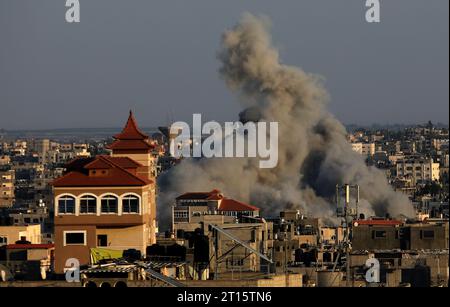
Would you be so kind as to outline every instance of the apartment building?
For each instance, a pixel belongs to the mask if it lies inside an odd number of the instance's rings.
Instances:
[[[430,222],[425,221],[418,223],[405,223],[395,220],[358,220],[353,223],[352,232],[352,246],[353,250],[441,250],[448,249],[449,233],[449,226],[448,221]]]
[[[397,177],[402,178],[411,178],[414,184],[420,182],[439,181],[440,177],[440,167],[439,163],[434,162],[433,159],[411,158],[397,161],[396,167]]]
[[[14,192],[15,186],[14,188],[15,176],[15,171],[11,169],[7,166],[7,167],[0,168],[0,207],[12,207],[15,199],[14,194],[15,196]]]
[[[199,227],[204,215],[217,215],[226,216],[225,220],[234,221],[240,218],[248,218],[252,219],[259,216],[259,208],[224,196],[220,190],[215,189],[209,192],[191,192],[181,195],[176,198],[176,203],[172,211],[173,230],[175,234],[178,229],[186,229],[187,226],[192,230]]]
[[[228,272],[253,272],[269,269],[259,255],[251,251],[246,247],[236,243],[236,239],[263,255],[271,254],[273,239],[271,235],[273,231],[273,224],[259,217],[259,208],[224,196],[219,190],[215,189],[209,192],[189,192],[177,197],[172,213],[173,232],[178,239],[192,238],[184,243],[188,246],[187,253],[193,253],[193,257],[187,257],[188,261],[191,260],[195,273],[201,275],[206,266],[211,273],[224,274]],[[198,246],[191,250],[189,244],[199,231],[206,242],[202,248]],[[215,230],[213,226],[219,226],[223,232]],[[197,254],[202,252],[202,256]]]
[[[354,151],[366,157],[369,156],[373,156],[375,153],[375,143],[365,143],[357,142],[355,143],[351,143],[351,144],[353,151]]]

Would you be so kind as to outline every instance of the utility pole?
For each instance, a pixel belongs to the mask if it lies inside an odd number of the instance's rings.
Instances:
[[[218,280],[218,270],[219,254],[218,256],[219,250],[219,232],[215,229],[213,229],[213,234],[215,234],[215,266],[214,279],[217,280]]]
[[[346,257],[346,286],[349,287],[352,285],[351,281],[352,279],[350,258],[351,242],[350,233],[353,220],[357,219],[358,214],[359,196],[359,185],[353,185],[345,184],[341,186],[336,185],[336,200],[337,208],[336,210],[337,216],[342,218],[342,224],[344,231],[344,236],[343,241],[339,248],[340,252],[345,253]],[[352,206],[350,197],[351,195],[351,189],[353,189],[355,193],[355,199],[354,206]],[[343,194],[344,198],[344,202],[342,204],[341,198]]]

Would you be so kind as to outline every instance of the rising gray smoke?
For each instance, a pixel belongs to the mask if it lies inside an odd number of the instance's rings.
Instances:
[[[160,190],[159,209],[161,225],[167,220],[169,210],[177,195],[190,191],[207,191],[217,188],[223,191],[225,195],[260,207],[265,215],[274,215],[284,208],[297,208],[307,215],[332,219],[335,214],[334,196],[336,184],[359,184],[361,191],[360,211],[368,215],[384,215],[388,213],[392,216],[403,214],[410,217],[413,213],[413,209],[407,197],[392,190],[383,173],[378,169],[366,166],[362,156],[352,151],[350,144],[346,141],[346,131],[343,125],[326,110],[328,96],[319,77],[306,73],[298,68],[285,65],[280,63],[278,51],[271,45],[271,39],[268,33],[269,23],[266,18],[246,14],[236,26],[223,34],[221,45],[218,57],[221,63],[220,74],[232,90],[240,94],[243,106],[246,110],[239,115],[243,121],[248,113],[253,118],[257,113],[263,120],[279,122],[279,157],[277,167],[272,169],[259,169],[257,159],[244,158],[187,159],[160,177],[159,184]]]

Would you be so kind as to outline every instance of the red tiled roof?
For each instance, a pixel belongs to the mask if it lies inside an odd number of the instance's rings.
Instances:
[[[106,162],[105,159],[96,159],[91,162],[85,165],[84,168],[87,169],[107,169],[111,168],[111,164]]]
[[[233,199],[225,198],[222,194],[220,190],[216,189],[209,192],[189,192],[181,195],[176,198],[176,200],[221,200],[218,210],[221,211],[258,211],[259,209],[257,207],[237,201]]]
[[[135,119],[132,112],[130,110],[130,114],[126,124],[121,133],[114,136],[115,141],[111,144],[107,146],[108,149],[115,150],[128,150],[149,151],[153,149],[154,145],[150,143],[149,136],[140,131],[138,127]]]
[[[152,149],[155,147],[154,146],[145,140],[116,140],[111,144],[107,146],[108,149],[115,150],[147,150]]]
[[[115,139],[124,140],[142,140],[150,138],[138,128],[136,121],[133,114],[131,110],[130,111],[129,117],[126,124],[121,133],[118,134],[114,136]]]
[[[357,220],[353,222],[356,223],[358,223],[358,225],[362,225],[379,226],[395,226],[403,224],[401,221],[395,220]]]
[[[209,192],[191,192],[185,193],[177,197],[176,200],[188,200],[192,199],[199,200],[218,200],[223,198],[223,197],[220,191],[216,189],[213,190]]]
[[[88,158],[84,157],[77,157],[67,163],[65,167],[68,171],[74,169],[78,169],[82,168],[87,164],[95,160],[95,158],[93,157]]]
[[[100,187],[109,186],[143,186],[152,183],[152,181],[146,178],[134,174],[125,168],[131,169],[130,168],[136,169],[138,166],[137,162],[126,158],[119,158],[104,156],[98,156],[93,160],[88,158],[83,164],[83,161],[77,161],[76,165],[79,168],[74,168],[72,163],[72,168],[63,176],[54,180],[51,184],[56,187],[85,187],[96,186]],[[108,173],[103,176],[89,176],[88,169],[94,169],[98,166],[102,169],[108,169]],[[135,165],[134,168],[130,166]]]
[[[225,198],[224,197],[220,203],[218,210],[221,211],[257,211],[260,209],[256,207],[251,205],[240,202],[233,199]]]
[[[128,157],[117,157],[105,156],[107,159],[118,165],[123,168],[134,168],[141,167],[144,166],[140,163]]]
[[[10,245],[6,245],[6,249],[49,249],[54,248],[54,244],[8,244]]]
[[[109,169],[111,166],[116,165],[126,169],[135,168],[142,166],[143,165],[127,157],[115,157],[103,155],[100,155],[96,157],[101,157],[104,159],[97,159],[85,165],[84,168],[89,169]]]

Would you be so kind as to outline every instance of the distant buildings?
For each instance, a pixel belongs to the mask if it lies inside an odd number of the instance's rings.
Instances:
[[[429,124],[395,131],[384,129],[371,130],[361,129],[348,135],[353,150],[362,155],[368,165],[381,169],[394,188],[408,195],[416,211],[416,218],[359,217],[351,223],[349,241],[344,236],[348,229],[343,224],[317,216],[306,216],[299,210],[284,210],[262,213],[256,204],[249,204],[226,196],[218,190],[203,192],[185,191],[174,200],[170,229],[166,233],[158,232],[155,201],[156,185],[155,176],[181,162],[167,154],[169,135],[155,134],[151,139],[138,128],[131,113],[127,123],[111,144],[103,138],[87,142],[85,138],[3,140],[0,144],[0,261],[0,271],[6,267],[16,279],[43,279],[47,273],[63,274],[67,259],[76,258],[89,268],[82,268],[82,282],[84,286],[134,286],[177,285],[180,281],[199,286],[267,285],[348,286],[365,286],[366,259],[376,257],[381,263],[381,285],[395,287],[405,285],[417,286],[444,285],[448,279],[448,218],[449,214],[448,179],[449,156],[448,145],[448,129],[438,129]],[[14,199],[2,207],[3,192]],[[343,246],[350,246],[348,255],[343,251]],[[347,258],[350,262],[347,276]]]

